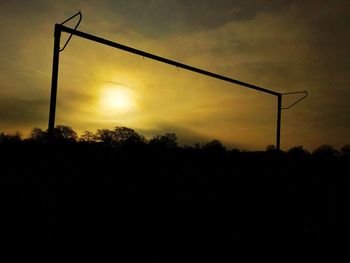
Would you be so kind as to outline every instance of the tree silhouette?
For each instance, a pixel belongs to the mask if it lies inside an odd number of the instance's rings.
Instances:
[[[350,145],[348,144],[346,145],[344,145],[341,149],[342,156],[348,158],[350,157]]]
[[[313,156],[320,158],[334,158],[339,156],[340,154],[338,150],[333,147],[333,146],[328,144],[324,144],[317,148],[313,151]]]
[[[0,132],[0,143],[18,143],[22,141],[21,136],[22,135],[18,132],[13,133],[15,134],[6,134],[2,132],[1,134]]]
[[[203,146],[203,150],[206,151],[214,153],[221,153],[226,151],[226,149],[220,141],[216,139],[213,140],[207,143]]]
[[[115,127],[114,131],[113,132],[113,138],[115,142],[120,144],[131,143],[140,143],[145,141],[145,139],[131,128],[123,127]]]
[[[42,129],[36,127],[34,128],[33,128],[30,135],[29,140],[40,142],[46,142],[48,137],[48,133],[47,132],[42,130]]]
[[[96,134],[92,133],[94,132],[88,131],[84,131],[82,135],[80,136],[79,141],[82,142],[91,143],[96,142],[97,138],[96,139]]]
[[[149,142],[149,145],[154,148],[161,149],[174,149],[178,147],[176,134],[174,133],[167,133],[164,135],[157,135],[152,138]]]
[[[96,132],[95,136],[95,140],[98,142],[101,142],[107,144],[112,144],[113,140],[113,131],[108,129],[98,129]]]
[[[54,135],[56,140],[61,141],[73,142],[77,141],[78,137],[77,134],[71,127],[63,125],[57,125],[54,130]]]
[[[96,142],[101,142],[107,144],[113,145],[115,146],[132,145],[145,143],[145,138],[137,133],[133,129],[125,127],[115,127],[115,129],[113,130],[105,129],[101,129],[97,130],[95,137]]]
[[[300,158],[306,157],[310,155],[310,153],[306,150],[302,147],[304,146],[295,146],[297,147],[293,147],[288,150],[288,154],[293,157]]]

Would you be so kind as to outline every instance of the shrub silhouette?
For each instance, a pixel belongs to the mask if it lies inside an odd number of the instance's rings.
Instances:
[[[276,151],[276,149],[275,145],[267,145],[266,147],[266,151],[269,152]]]

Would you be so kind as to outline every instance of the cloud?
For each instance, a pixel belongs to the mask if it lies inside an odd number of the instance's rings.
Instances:
[[[90,10],[95,10],[100,17],[102,14],[111,21],[115,29],[110,29],[115,33],[131,30],[136,30],[145,35],[158,38],[167,35],[205,30],[219,27],[229,22],[251,20],[261,13],[272,12],[279,12],[288,9],[294,1],[277,1],[273,0],[267,1],[253,0],[255,1],[238,0],[234,1],[230,0],[221,0],[214,3],[209,0],[198,0],[194,1],[180,0],[176,1],[168,0],[157,0],[115,1],[100,1],[97,3],[93,1],[89,1]]]
[[[4,128],[9,125],[11,126],[20,125],[20,126],[25,125],[37,125],[45,122],[48,116],[47,105],[47,99],[38,99],[34,100],[9,97],[4,98],[0,99],[0,118],[2,123],[1,128]]]

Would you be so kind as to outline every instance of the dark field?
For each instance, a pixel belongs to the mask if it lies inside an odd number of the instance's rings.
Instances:
[[[70,142],[51,144],[29,141],[0,143],[1,174],[0,179],[2,220],[1,237],[9,244],[20,244],[42,242],[72,246],[116,248],[130,252],[130,258],[136,256],[146,259],[150,257],[155,261],[167,262],[186,253],[217,258],[218,254],[212,255],[214,247],[224,251],[218,255],[223,255],[239,244],[257,245],[264,244],[302,245],[323,243],[332,240],[343,240],[349,232],[349,157],[348,153],[338,154],[325,150],[310,154],[298,148],[288,152],[267,151],[263,152],[251,152],[227,151],[219,147],[208,148],[180,147],[156,147],[146,144],[138,144],[121,147],[95,143]],[[167,260],[162,259],[162,254],[166,255]]]

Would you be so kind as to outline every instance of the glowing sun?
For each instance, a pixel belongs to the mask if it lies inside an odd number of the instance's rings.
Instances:
[[[136,105],[135,97],[134,93],[130,88],[118,85],[114,85],[110,86],[106,86],[102,88],[100,97],[100,101],[101,109],[102,109],[111,113],[126,113],[130,111],[135,109]]]

